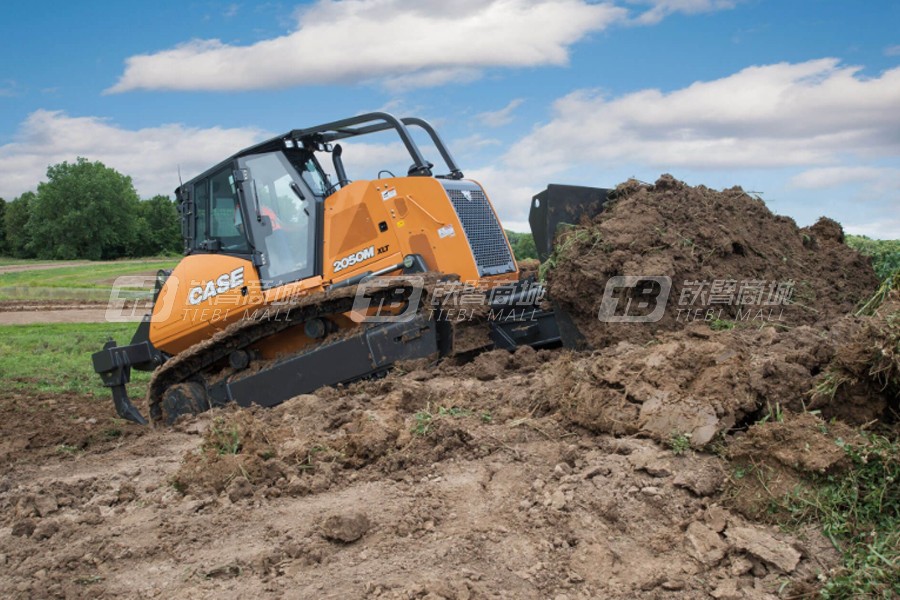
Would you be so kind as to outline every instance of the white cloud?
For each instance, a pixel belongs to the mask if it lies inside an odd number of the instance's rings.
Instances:
[[[467,154],[471,154],[475,151],[492,146],[502,146],[503,143],[498,139],[485,137],[480,134],[476,133],[469,136],[455,140],[450,145],[453,149],[461,155]]]
[[[750,67],[722,79],[694,84],[667,94],[651,88],[611,99],[594,91],[577,91],[556,101],[553,119],[516,143],[507,155],[506,162],[520,169],[537,169],[551,173],[567,169],[575,156],[583,163],[644,165],[661,170],[680,168],[719,169],[828,165],[840,162],[842,156],[850,154],[865,158],[900,155],[900,68],[891,69],[872,79],[859,75],[860,68],[841,66],[837,60],[828,58],[795,64],[784,63]]]
[[[900,218],[893,218],[889,217],[884,219],[860,224],[845,224],[845,232],[856,235],[865,235],[871,238],[877,239],[894,240],[900,239]]]
[[[867,166],[840,166],[809,169],[791,178],[790,185],[796,188],[807,189],[822,189],[835,187],[848,184],[855,184],[865,187],[885,190],[892,188],[900,191],[900,168],[875,167]]]
[[[884,54],[887,56],[900,56],[900,44],[896,45],[887,46],[884,50]]]
[[[132,178],[139,193],[144,197],[159,193],[171,196],[178,183],[178,167],[186,180],[241,149],[265,138],[265,132],[252,128],[197,128],[175,123],[130,131],[99,117],[72,117],[60,111],[37,110],[20,125],[13,142],[0,146],[0,196],[10,199],[26,191],[36,189],[37,183],[45,179],[47,166],[64,161],[73,161],[80,156],[101,162]]]
[[[123,75],[108,92],[121,92],[139,89],[189,90],[241,90],[362,81],[386,78],[391,86],[435,85],[478,76],[482,69],[493,67],[525,67],[567,64],[570,46],[587,36],[627,17],[627,10],[608,3],[598,4],[583,0],[462,0],[450,3],[439,0],[427,0],[411,3],[400,0],[321,0],[297,13],[297,29],[288,35],[244,46],[230,45],[216,39],[191,41],[157,53],[128,57]]]
[[[505,107],[495,111],[489,111],[478,114],[476,117],[481,123],[489,127],[499,127],[510,123],[513,119],[513,112],[525,101],[520,98],[512,99]]]
[[[504,221],[520,225],[526,221],[530,197],[551,182],[610,187],[632,175],[649,181],[665,171],[699,183],[726,185],[741,183],[766,191],[774,209],[808,222],[822,209],[860,232],[883,236],[895,230],[889,218],[881,220],[880,215],[894,215],[900,207],[900,111],[900,67],[873,77],[862,77],[858,68],[842,66],[833,58],[802,63],[755,66],[714,81],[700,82],[669,92],[650,89],[610,97],[593,90],[581,90],[558,99],[551,119],[520,138],[500,159],[470,174],[482,179]]]
[[[639,24],[656,24],[669,15],[674,13],[695,14],[712,12],[732,8],[737,4],[739,0],[628,0],[631,4],[642,5],[651,5],[650,9],[644,12],[634,20]]]

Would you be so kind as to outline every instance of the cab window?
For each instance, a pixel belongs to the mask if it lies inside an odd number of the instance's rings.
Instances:
[[[315,261],[314,237],[315,225],[315,205],[314,194],[305,180],[280,151],[246,157],[241,164],[248,169],[256,199],[256,203],[250,212],[256,214],[251,220],[251,228],[256,249],[264,252],[266,260],[261,270],[263,278],[272,286],[309,277],[314,273]]]
[[[192,244],[192,249],[202,249],[205,242],[208,238],[208,229],[207,225],[208,221],[209,191],[209,179],[204,179],[195,183],[193,187],[193,196],[194,214]]]
[[[194,213],[193,250],[246,254],[250,252],[249,244],[242,226],[243,222],[232,170],[225,168],[207,178],[201,179],[194,184]]]
[[[218,241],[220,250],[224,252],[247,253],[251,250],[242,229],[242,218],[232,170],[226,169],[217,173],[210,178],[210,238]]]

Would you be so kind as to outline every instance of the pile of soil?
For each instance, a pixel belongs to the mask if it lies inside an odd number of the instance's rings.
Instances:
[[[549,296],[570,314],[595,349],[623,340],[644,344],[660,332],[681,329],[685,323],[698,318],[733,320],[759,326],[772,322],[782,327],[810,325],[849,313],[857,303],[871,295],[878,283],[869,259],[844,244],[841,225],[825,217],[811,227],[799,229],[792,219],[773,214],[761,200],[751,197],[739,187],[718,191],[702,186],[692,187],[665,174],[652,187],[632,180],[618,186],[604,211],[561,236],[547,276]],[[602,323],[598,318],[606,283],[613,276],[670,276],[672,287],[663,317],[654,323]],[[789,305],[781,305],[778,284],[792,291]]]

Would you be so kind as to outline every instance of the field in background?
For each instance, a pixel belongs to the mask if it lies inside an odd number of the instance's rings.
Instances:
[[[16,391],[40,393],[71,393],[105,398],[109,393],[92,369],[91,354],[99,350],[110,336],[120,343],[128,343],[137,327],[135,323],[67,323],[63,324],[18,325],[0,326],[0,378],[5,383],[2,392]],[[150,374],[133,371],[132,376],[133,388],[128,391],[142,397]]]
[[[108,300],[111,287],[117,277],[127,275],[154,275],[160,269],[172,269],[178,262],[179,258],[160,258],[101,262],[64,262],[57,266],[51,261],[22,260],[0,257],[0,301],[80,301],[103,302]]]

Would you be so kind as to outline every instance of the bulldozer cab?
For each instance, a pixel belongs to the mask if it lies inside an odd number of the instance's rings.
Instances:
[[[219,253],[245,258],[256,266],[264,289],[322,274],[322,234],[323,208],[327,198],[350,183],[342,159],[343,148],[335,142],[348,138],[392,130],[397,133],[412,161],[407,176],[432,176],[433,164],[427,161],[408,130],[408,126],[420,127],[428,135],[447,165],[448,173],[434,176],[441,179],[457,180],[464,177],[439,136],[427,122],[416,118],[399,119],[386,113],[371,113],[310,128],[291,131],[244,150],[182,185],[176,191],[182,218],[182,227],[186,254]],[[317,158],[330,156],[335,177],[329,176]]]
[[[182,185],[178,190],[186,254],[217,253],[240,257],[251,261],[258,267],[262,279],[271,286],[307,278],[317,271],[315,245],[319,207],[325,195],[325,175],[310,152],[295,148],[271,150],[234,158]]]

